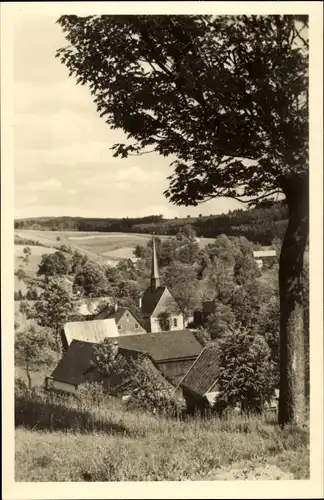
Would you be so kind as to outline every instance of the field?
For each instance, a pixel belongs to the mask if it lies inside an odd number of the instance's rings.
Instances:
[[[186,421],[174,420],[137,411],[127,411],[119,401],[112,400],[103,406],[85,406],[77,408],[75,403],[66,402],[48,407],[40,402],[30,408],[26,401],[18,404],[20,425],[16,429],[16,481],[158,481],[258,479],[307,479],[309,475],[308,429],[288,428],[282,430],[276,424],[261,417],[249,418],[238,416],[223,420],[216,418],[205,420],[199,417],[194,417]]]
[[[22,260],[24,256],[23,250],[27,245],[14,245],[15,259],[15,271],[20,268],[23,269],[26,274],[31,277],[35,277],[38,269],[39,264],[41,260],[42,255],[46,253],[52,253],[56,251],[54,248],[48,247],[46,248],[42,246],[30,246],[31,254],[27,266]],[[15,285],[19,286],[20,288],[24,286],[24,284],[16,278],[15,281]]]
[[[106,263],[110,261],[117,261],[121,259],[134,257],[133,251],[137,245],[146,245],[151,237],[149,234],[125,233],[76,232],[66,231],[45,231],[23,230],[15,230],[15,235],[22,238],[36,241],[45,246],[30,246],[32,253],[29,264],[26,266],[22,263],[23,249],[26,245],[15,245],[15,271],[21,266],[29,276],[35,276],[41,257],[45,253],[50,253],[56,251],[55,246],[58,247],[62,245],[70,246],[73,250],[78,250],[82,253],[87,255],[92,260],[102,263]],[[206,238],[199,238],[199,245],[204,246],[214,240]],[[166,236],[161,236],[161,238],[169,238]]]

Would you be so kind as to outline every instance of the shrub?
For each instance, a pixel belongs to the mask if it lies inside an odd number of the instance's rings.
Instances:
[[[219,340],[219,351],[220,375],[218,379],[219,394],[216,400],[215,409],[221,412],[227,407],[234,407],[238,404],[244,412],[260,412],[263,408],[264,403],[270,401],[274,394],[275,384],[273,377],[272,366],[270,358],[270,349],[264,338],[259,335],[253,335],[246,329],[242,327],[234,329],[229,329],[227,333]]]

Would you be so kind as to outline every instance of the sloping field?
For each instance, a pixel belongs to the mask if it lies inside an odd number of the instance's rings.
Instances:
[[[31,254],[27,266],[23,261],[24,253],[23,251],[26,245],[14,245],[15,259],[14,258],[15,265],[15,271],[19,269],[19,268],[23,269],[26,274],[30,277],[35,277],[39,265],[43,254],[47,254],[52,253],[57,250],[52,247],[34,246],[30,246]],[[16,285],[19,285],[19,280],[16,280]]]
[[[133,257],[133,251],[136,245],[146,245],[151,237],[151,234],[127,233],[78,232],[64,231],[46,231],[24,230],[18,230],[14,233],[22,238],[31,239],[38,241],[47,246],[59,246],[64,244],[85,254],[91,259],[103,262],[108,259],[115,260]],[[206,238],[200,238],[198,242],[202,247],[214,240]],[[161,238],[168,238],[168,236],[158,236]],[[43,253],[47,253],[47,249],[43,249]]]

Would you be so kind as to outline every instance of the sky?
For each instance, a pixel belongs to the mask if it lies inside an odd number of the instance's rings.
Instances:
[[[100,118],[88,89],[76,84],[74,79],[68,76],[68,70],[55,57],[56,50],[67,44],[55,17],[36,16],[15,17],[14,36],[14,120],[15,162],[15,217],[64,216],[99,217],[138,217],[161,214],[166,218],[225,213],[236,208],[244,208],[239,202],[228,199],[215,199],[195,207],[178,207],[168,202],[162,193],[168,186],[167,176],[173,173],[168,160],[156,154],[120,159],[113,158],[110,148],[115,142],[123,142],[124,133],[113,130]]]

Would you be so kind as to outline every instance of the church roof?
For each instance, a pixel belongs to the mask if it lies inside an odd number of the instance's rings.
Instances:
[[[162,297],[163,294],[167,288],[165,286],[161,286],[156,289],[155,290],[150,287],[147,288],[144,293],[142,299],[142,303],[141,310],[144,315],[152,315],[156,307],[160,301]]]

